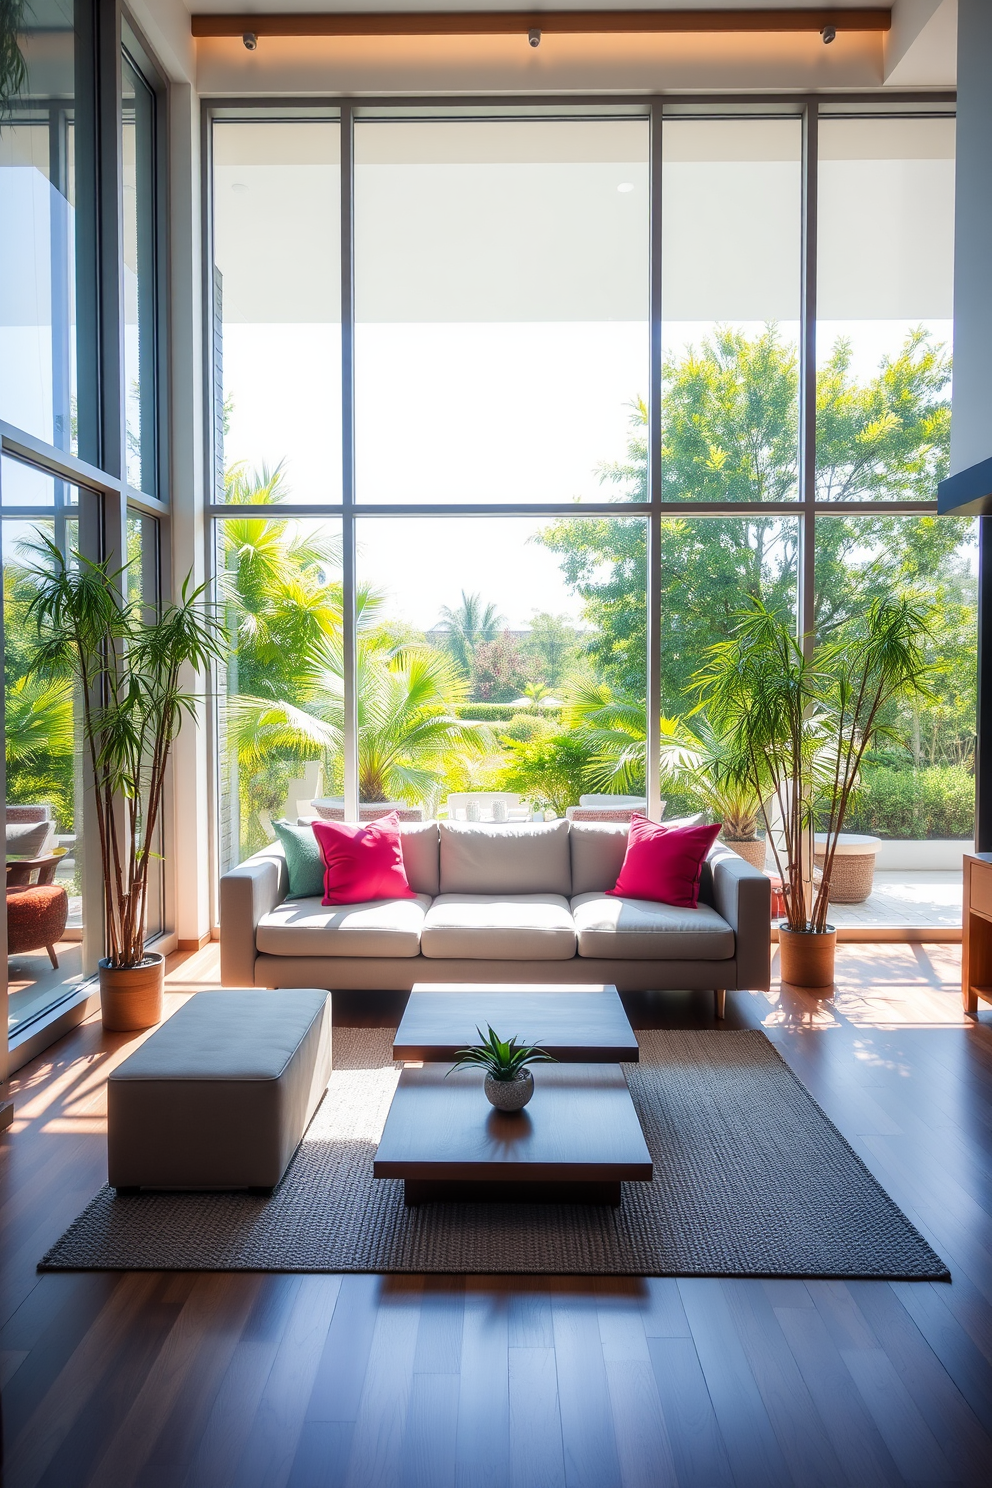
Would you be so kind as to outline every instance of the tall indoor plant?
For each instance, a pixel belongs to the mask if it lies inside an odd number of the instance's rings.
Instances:
[[[99,967],[104,1025],[116,1029],[144,1028],[162,1019],[164,957],[145,948],[148,877],[161,818],[169,754],[184,717],[193,714],[196,698],[183,685],[187,668],[199,673],[222,654],[219,624],[204,612],[203,591],[184,583],[179,600],[157,611],[126,598],[126,569],[90,561],[76,552],[68,560],[54,543],[43,537],[39,546],[41,559],[29,574],[35,590],[27,611],[38,629],[38,645],[31,671],[49,680],[71,678],[78,688],[84,750],[93,792],[93,817],[99,837],[103,878],[106,954]]]
[[[782,980],[806,987],[832,986],[836,932],[827,922],[831,877],[837,844],[866,754],[886,729],[887,710],[899,699],[926,694],[929,667],[923,651],[928,632],[923,614],[910,600],[894,595],[874,600],[860,618],[847,625],[838,640],[807,653],[785,621],[756,600],[741,615],[729,639],[710,648],[708,662],[696,678],[701,705],[729,747],[728,768],[756,791],[783,888],[786,918],[779,931]],[[818,885],[812,879],[812,836],[817,819],[825,831],[823,870]],[[779,832],[773,829],[772,812],[779,818]]]
[[[716,820],[722,822],[722,839],[755,867],[764,868],[766,842],[756,834],[761,810],[761,796],[749,777],[742,778],[736,768],[728,743],[703,716],[694,728],[683,718],[662,718],[660,722],[661,736],[660,759],[663,793],[667,775],[678,790],[689,792],[703,804]]]

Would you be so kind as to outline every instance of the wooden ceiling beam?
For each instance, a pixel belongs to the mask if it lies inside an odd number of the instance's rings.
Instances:
[[[197,37],[241,37],[248,33],[259,37],[485,35],[520,34],[535,28],[545,35],[563,34],[820,32],[828,25],[839,31],[884,32],[891,28],[891,10],[882,7],[851,9],[824,7],[813,9],[686,10],[554,11],[483,12],[268,14],[193,14],[192,34]]]

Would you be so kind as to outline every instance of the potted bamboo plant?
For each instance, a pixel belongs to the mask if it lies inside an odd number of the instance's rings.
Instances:
[[[93,817],[99,837],[103,878],[106,956],[98,963],[104,1027],[117,1030],[149,1027],[162,1019],[165,957],[145,948],[148,877],[161,816],[169,755],[184,718],[193,714],[196,698],[181,685],[187,671],[200,672],[223,653],[219,624],[204,612],[202,588],[192,589],[187,578],[178,601],[156,613],[126,598],[126,567],[112,571],[108,562],[94,563],[75,552],[69,560],[47,537],[39,545],[41,560],[29,573],[35,591],[27,610],[38,629],[38,645],[31,671],[50,680],[71,678],[78,690],[84,753],[90,776]]]
[[[889,705],[907,697],[927,695],[929,666],[923,652],[928,633],[923,613],[906,598],[893,596],[873,601],[836,641],[807,655],[788,624],[756,600],[743,612],[729,639],[710,648],[708,665],[695,678],[701,706],[728,746],[729,773],[750,784],[761,801],[761,811],[783,889],[786,917],[779,929],[782,980],[802,987],[823,988],[833,984],[836,929],[827,922],[831,877],[838,839],[867,753],[888,728]],[[813,884],[813,830],[817,822],[825,832],[822,874]]]

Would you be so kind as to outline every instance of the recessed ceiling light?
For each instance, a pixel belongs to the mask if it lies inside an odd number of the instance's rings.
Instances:
[[[239,192],[243,192],[248,191],[249,187],[246,183],[240,181],[232,183],[232,190]]]
[[[617,191],[621,193],[628,193],[634,190],[634,186],[633,183],[627,182],[621,182],[617,187]]]

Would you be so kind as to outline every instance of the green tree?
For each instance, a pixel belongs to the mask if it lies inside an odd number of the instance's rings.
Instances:
[[[479,594],[467,594],[463,589],[459,605],[455,609],[443,605],[440,610],[440,621],[445,631],[445,644],[466,678],[474,679],[476,666],[476,654],[480,645],[495,641],[505,623],[495,604],[484,602]]]
[[[772,325],[753,337],[727,327],[663,366],[662,477],[665,498],[704,502],[787,500],[796,493],[798,480],[798,364],[795,350]],[[959,551],[969,527],[933,517],[888,517],[831,515],[818,521],[816,553],[816,626],[822,640],[892,586],[940,602],[943,620],[933,628],[944,666],[937,705],[917,705],[920,758],[937,749],[938,734],[953,759],[966,754],[974,715],[974,577]],[[840,340],[818,373],[816,489],[824,499],[930,499],[947,465],[949,417],[947,356],[926,331],[917,328],[873,376],[860,383],[853,375],[850,343]],[[708,646],[726,637],[737,611],[756,598],[777,613],[794,612],[798,525],[792,518],[672,516],[661,523],[662,711],[681,713],[686,689]],[[596,670],[615,695],[644,704],[646,670],[646,530],[643,521],[571,518],[548,525],[538,539],[558,555],[566,581],[583,600]],[[627,460],[599,472],[634,498],[647,496],[646,406],[634,404]]]

